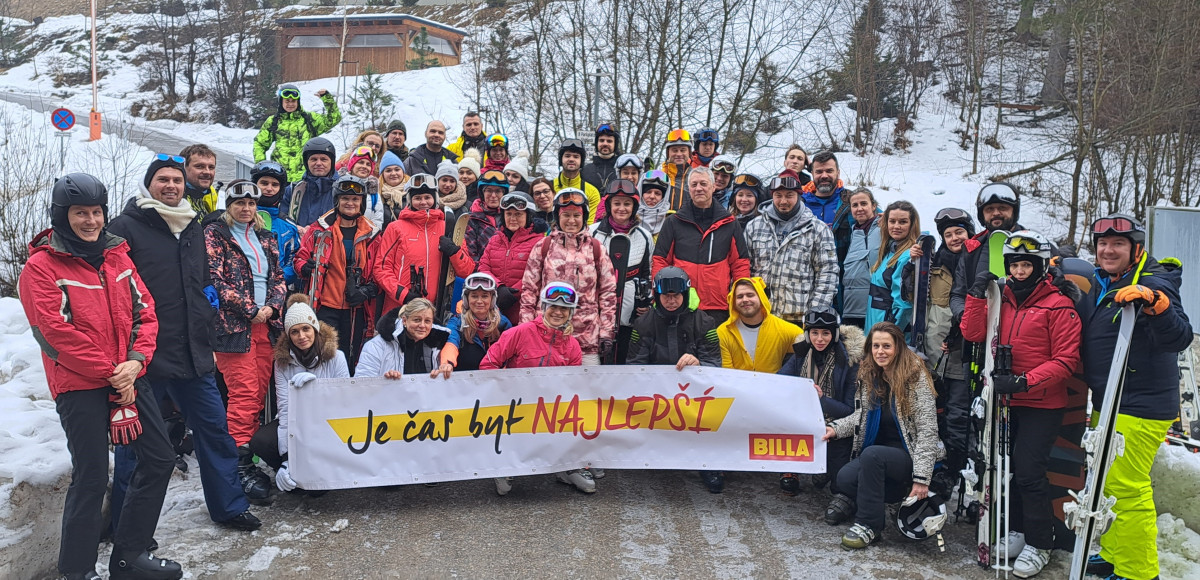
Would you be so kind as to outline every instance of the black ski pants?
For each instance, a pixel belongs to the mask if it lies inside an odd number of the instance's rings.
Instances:
[[[864,449],[858,456],[839,471],[837,481],[840,491],[855,500],[857,505],[855,522],[869,527],[879,535],[886,524],[887,504],[901,501],[910,493],[912,486],[912,474],[913,464],[910,456],[904,449],[882,445],[873,445]]]
[[[109,481],[109,431],[110,425],[109,388],[62,392],[54,401],[65,433],[72,463],[72,478],[66,494],[62,523],[58,569],[63,574],[94,571],[99,543],[106,522],[101,512]],[[137,457],[137,465],[133,472],[122,510],[125,515],[114,531],[114,552],[130,556],[140,554],[150,544],[157,525],[174,465],[175,454],[169,441],[158,404],[149,389],[139,388],[135,402],[143,432],[128,446]]]
[[[273,469],[278,469],[286,458],[280,455],[278,448],[278,434],[279,420],[275,419],[260,427],[252,437],[249,446],[250,450]]]
[[[1050,496],[1050,485],[1046,474],[1051,450],[1056,439],[1065,413],[1064,409],[1043,409],[1024,407],[1010,407],[1011,463],[1013,490],[1010,507],[1011,529],[1024,533],[1027,544],[1039,549],[1049,550],[1054,548],[1054,525],[1056,520]]]
[[[838,483],[838,475],[841,469],[847,465],[851,460],[851,456],[853,451],[853,438],[848,438],[834,439],[827,442],[826,451],[826,474],[829,478],[830,490],[833,493],[845,493]]]
[[[961,379],[947,379],[942,382],[946,390],[945,411],[945,430],[942,434],[942,439],[946,449],[946,460],[944,464],[956,478],[965,465],[968,453],[968,441],[970,430],[970,406],[973,398],[968,381]]]

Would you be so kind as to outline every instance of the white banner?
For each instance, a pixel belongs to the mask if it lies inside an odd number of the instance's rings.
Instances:
[[[594,366],[459,372],[449,380],[410,375],[396,381],[380,378],[317,380],[290,393],[289,459],[292,476],[304,489],[321,490],[551,473],[588,466],[616,469],[670,469],[823,473],[825,466],[824,422],[816,392],[810,380],[752,372],[692,366],[679,373],[673,366]]]

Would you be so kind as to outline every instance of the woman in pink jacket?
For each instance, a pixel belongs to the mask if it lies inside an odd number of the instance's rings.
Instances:
[[[591,236],[585,227],[588,222],[588,202],[584,192],[568,187],[555,196],[555,213],[557,229],[536,244],[530,253],[522,283],[520,321],[527,322],[534,319],[538,310],[537,290],[552,281],[570,282],[578,293],[578,306],[571,321],[582,351],[584,365],[598,365],[601,357],[613,348],[617,325],[616,276],[611,262],[602,244]]]
[[[531,251],[537,242],[544,239],[544,224],[541,232],[536,231],[533,218],[535,209],[533,200],[527,193],[516,191],[504,195],[500,204],[503,221],[502,227],[488,242],[478,263],[478,271],[489,274],[497,280],[497,306],[504,315],[511,320],[519,320],[520,308],[519,300],[523,278]]]
[[[573,335],[572,318],[580,302],[575,288],[571,284],[560,282],[550,282],[537,296],[543,312],[537,317],[501,334],[499,340],[489,348],[480,366],[480,370],[561,366],[580,366],[582,362],[581,347]],[[560,482],[573,485],[582,492],[595,493],[595,483],[591,472],[585,469],[577,469],[556,474]]]

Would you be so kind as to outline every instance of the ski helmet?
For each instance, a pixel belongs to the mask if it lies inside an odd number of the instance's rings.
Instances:
[[[365,200],[367,185],[366,181],[356,176],[347,174],[338,178],[335,182],[333,188],[333,196],[336,204],[337,197],[348,195],[355,195],[359,196]]]
[[[611,204],[612,199],[618,196],[631,198],[634,202],[633,215],[636,216],[641,204],[640,193],[637,188],[632,182],[622,179],[616,179],[611,182],[606,189],[606,196],[604,200],[605,210],[607,215],[612,215]]]
[[[1097,246],[1100,238],[1108,236],[1120,236],[1129,239],[1133,247],[1131,259],[1135,262],[1141,259],[1141,254],[1145,247],[1146,239],[1146,230],[1140,221],[1130,215],[1122,213],[1113,213],[1100,218],[1093,222],[1091,227],[1093,248]]]
[[[306,142],[302,150],[302,158],[306,168],[309,158],[315,154],[323,154],[328,156],[331,163],[336,159],[336,149],[332,142],[325,138],[321,137],[315,137]]]
[[[480,175],[477,182],[477,188],[481,195],[485,187],[492,186],[502,188],[506,194],[510,187],[509,182],[503,172],[494,170],[489,170]]]
[[[488,292],[492,295],[494,306],[497,293],[498,282],[494,277],[485,272],[476,272],[471,274],[464,280],[463,287],[463,299],[466,300],[466,296],[470,291],[477,290],[482,290]]]
[[[574,152],[579,154],[581,158],[581,163],[584,158],[586,158],[586,149],[583,142],[579,139],[571,138],[563,141],[558,150],[557,157],[559,166],[562,166],[562,160],[565,153],[570,152]]]
[[[88,206],[101,206],[106,219],[108,214],[108,199],[106,186],[95,177],[87,173],[78,172],[68,174],[56,180],[53,186],[51,198],[52,207],[68,208],[73,205]]]
[[[692,140],[690,132],[684,129],[674,129],[669,132],[663,146],[668,148],[674,145],[684,145],[691,149],[692,147]]]
[[[434,177],[426,173],[419,173],[410,177],[404,186],[404,195],[406,207],[411,207],[412,199],[415,195],[430,194],[434,196],[434,207],[440,207],[441,203],[436,180]]]
[[[280,111],[283,111],[283,100],[288,99],[299,100],[301,95],[300,88],[296,85],[291,83],[281,84],[277,92],[278,102]]]
[[[966,211],[958,208],[944,208],[937,213],[935,217],[935,224],[940,236],[944,237],[945,231],[951,227],[963,227],[967,232],[968,236],[974,236],[976,232],[973,220]]]
[[[606,122],[599,125],[595,131],[594,142],[594,146],[598,149],[600,137],[605,135],[613,137],[615,141],[614,150],[615,151],[619,152],[621,145],[620,132],[612,122]]]
[[[279,182],[281,189],[289,184],[287,174],[282,165],[275,161],[265,160],[256,164],[251,171],[250,176],[251,181],[256,182],[263,177],[270,177],[274,178]]]
[[[803,328],[806,333],[813,329],[825,329],[831,331],[834,343],[840,340],[839,332],[841,321],[839,315],[832,310],[817,310],[813,309],[806,312],[803,318]]]
[[[623,168],[631,166],[637,168],[640,172],[643,168],[643,161],[635,154],[626,153],[619,156],[615,164],[615,167],[618,171]]]
[[[578,297],[574,286],[565,282],[551,282],[543,288],[539,294],[539,300],[543,307],[554,306],[559,306],[574,309],[578,306]]]
[[[1011,234],[1005,243],[1003,249],[1003,254],[1006,265],[1013,261],[1017,261],[1028,258],[1037,260],[1041,265],[1041,271],[1044,272],[1050,260],[1052,245],[1046,237],[1039,233],[1027,230],[1021,230]]]
[[[586,224],[589,218],[589,204],[585,193],[581,190],[577,188],[564,188],[556,193],[554,200],[554,217],[556,224],[558,221],[560,208],[572,206],[582,208],[584,223]]]
[[[1013,207],[1013,223],[1019,222],[1020,205],[1019,192],[1015,185],[1005,182],[995,182],[983,186],[978,193],[977,202],[977,217],[979,221],[986,228],[987,223],[983,214],[983,207],[993,203],[1003,203]]]
[[[655,289],[656,295],[671,293],[687,294],[690,288],[690,279],[687,273],[683,269],[673,266],[669,266],[660,270],[654,278]]]
[[[720,141],[719,133],[715,129],[704,127],[696,134],[696,142],[712,142],[719,145]]]
[[[948,516],[944,500],[938,495],[931,492],[923,499],[916,499],[913,495],[901,505],[897,512],[897,528],[902,534],[913,540],[923,540],[935,535],[940,535],[940,531],[946,522]]]
[[[653,169],[646,172],[643,176],[641,184],[641,189],[643,193],[648,189],[659,189],[664,195],[668,191],[670,186],[668,176],[661,169]]]
[[[535,203],[530,195],[520,190],[510,192],[504,195],[500,202],[500,206],[501,210],[513,209],[526,212],[527,220],[526,226],[532,226],[535,215]]]

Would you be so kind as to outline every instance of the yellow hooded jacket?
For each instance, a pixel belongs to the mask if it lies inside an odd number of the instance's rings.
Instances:
[[[722,367],[776,374],[788,353],[792,352],[792,344],[802,332],[802,328],[770,314],[770,302],[765,293],[765,284],[760,277],[736,279],[728,295],[730,318],[720,325],[717,330],[722,356]],[[750,357],[737,326],[739,315],[735,307],[734,297],[737,286],[741,281],[747,281],[752,284],[761,302],[766,315],[759,329],[756,346],[755,359]]]

